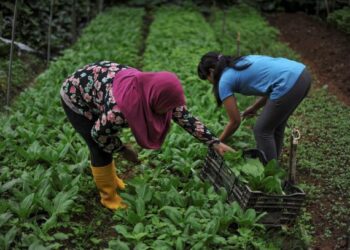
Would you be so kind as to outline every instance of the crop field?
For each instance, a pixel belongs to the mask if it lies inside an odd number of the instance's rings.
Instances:
[[[116,6],[105,10],[94,18],[83,30],[77,41],[60,56],[51,61],[46,70],[38,76],[32,86],[24,90],[13,102],[8,113],[0,113],[0,249],[121,249],[286,249],[307,249],[331,238],[335,249],[345,249],[346,238],[349,234],[350,199],[349,195],[350,159],[349,107],[341,103],[324,88],[314,84],[311,92],[288,122],[283,155],[284,170],[287,171],[290,128],[297,127],[301,132],[297,157],[297,182],[307,195],[305,205],[294,224],[277,228],[267,228],[259,222],[264,215],[252,209],[242,209],[237,202],[226,203],[228,193],[223,188],[217,192],[209,182],[203,182],[199,175],[208,149],[179,126],[173,124],[161,149],[156,151],[141,149],[136,143],[129,129],[122,130],[121,141],[130,142],[138,150],[141,164],[131,164],[115,153],[114,157],[120,175],[126,182],[127,188],[119,193],[129,207],[113,212],[100,205],[98,193],[91,174],[88,147],[69,123],[61,106],[59,90],[65,78],[79,68],[89,63],[108,60],[149,71],[172,71],[179,77],[184,88],[187,105],[192,114],[202,121],[218,136],[227,122],[227,116],[223,108],[217,108],[210,85],[197,77],[197,65],[202,55],[213,50],[232,55],[237,55],[236,37],[240,34],[240,54],[263,54],[303,61],[302,57],[285,43],[279,41],[279,31],[268,23],[258,11],[246,5],[235,5],[226,9],[212,7],[210,17],[206,16],[195,6],[164,5],[150,9],[135,7]],[[272,165],[265,172],[259,164],[252,162],[240,167],[240,174],[252,185],[254,177],[265,178],[267,184],[261,187],[257,184],[263,191],[282,194],[280,177],[285,173],[275,171]],[[233,157],[235,162],[242,162],[241,150],[256,147],[252,130],[255,119],[244,120],[239,129],[227,143],[237,151]],[[239,109],[243,110],[254,100],[250,97],[237,96]],[[314,82],[319,81],[313,73]],[[269,177],[268,170],[274,172]]]

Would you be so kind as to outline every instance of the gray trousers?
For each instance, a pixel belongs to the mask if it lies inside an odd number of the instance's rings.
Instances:
[[[254,127],[254,134],[258,149],[262,150],[265,154],[268,161],[272,159],[278,159],[281,153],[283,145],[284,132],[288,119],[297,107],[306,96],[311,86],[311,74],[305,69],[300,76],[295,84],[289,92],[276,100],[272,100],[268,99],[263,110]]]

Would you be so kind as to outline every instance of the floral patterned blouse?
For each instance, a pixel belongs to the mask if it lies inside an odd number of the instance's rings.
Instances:
[[[107,153],[117,152],[123,148],[123,144],[119,138],[118,134],[122,128],[128,127],[127,121],[116,103],[112,93],[112,84],[114,76],[120,71],[129,67],[108,61],[103,61],[87,65],[78,70],[64,81],[60,93],[63,101],[71,110],[95,122],[91,130],[91,135],[95,142]],[[219,142],[218,138],[212,135],[208,128],[204,125],[187,110],[186,106],[181,106],[174,109],[172,119],[192,135],[202,142],[208,145]]]

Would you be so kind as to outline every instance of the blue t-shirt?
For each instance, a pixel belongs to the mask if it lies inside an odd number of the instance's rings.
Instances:
[[[219,85],[219,94],[221,101],[237,92],[244,95],[267,96],[272,100],[275,100],[281,97],[285,94],[292,88],[306,66],[301,63],[283,58],[275,58],[267,56],[255,55],[250,55],[242,58],[236,65],[238,66],[242,66],[246,64],[250,64],[250,66],[243,70],[236,70],[230,67],[225,68],[220,78]]]

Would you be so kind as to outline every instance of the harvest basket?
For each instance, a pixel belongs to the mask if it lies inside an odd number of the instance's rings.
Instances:
[[[253,191],[246,185],[240,182],[235,176],[232,170],[226,166],[222,157],[212,150],[209,150],[203,166],[200,173],[200,177],[203,181],[207,180],[214,186],[216,190],[223,188],[228,192],[228,202],[237,201],[243,209],[253,208],[258,212],[266,212],[267,214],[261,219],[261,223],[267,226],[274,227],[288,224],[292,224],[298,215],[303,205],[305,198],[305,193],[299,188],[293,185],[288,180],[285,184],[283,189],[286,193],[286,195],[274,195],[268,194],[258,191]],[[259,158],[262,163],[266,163],[266,159],[261,151],[253,149],[244,152],[243,155],[246,158]]]

